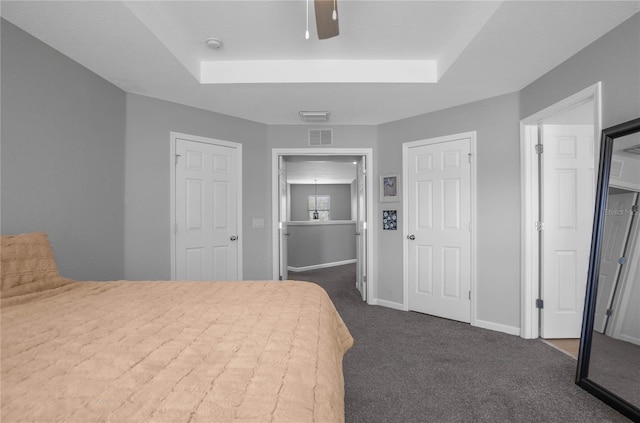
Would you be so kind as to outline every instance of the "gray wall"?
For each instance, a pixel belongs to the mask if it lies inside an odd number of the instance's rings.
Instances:
[[[167,279],[170,274],[169,239],[169,131],[175,131],[243,143],[244,215],[244,278],[271,278],[271,148],[307,148],[307,129],[314,126],[269,126],[141,96],[126,94],[82,67],[4,21],[2,27],[2,234],[45,229],[50,234],[63,275],[80,279]],[[478,289],[476,318],[512,327],[519,326],[520,290],[520,189],[519,120],[601,80],[603,84],[603,127],[640,116],[640,63],[638,42],[640,15],[636,15],[519,92],[378,126],[321,126],[334,128],[334,148],[374,148],[374,162],[368,169],[375,183],[380,173],[401,172],[401,143],[474,130],[478,132]],[[402,302],[402,227],[397,231],[378,231],[381,209],[401,209],[401,203],[378,203],[376,189],[375,218],[369,225],[376,244],[374,260],[379,288],[373,295],[391,302]],[[251,218],[265,218],[265,229],[251,229]]]
[[[273,148],[309,148],[312,150],[317,147],[308,147],[308,130],[320,128],[333,130],[333,145],[328,148],[375,148],[377,144],[377,126],[373,125],[341,125],[337,126],[325,124],[319,124],[315,125],[269,125],[267,130],[268,134],[268,145],[269,151]]]
[[[2,209],[2,235],[44,230],[49,236],[62,276],[83,280],[121,279],[124,274],[124,256],[123,252],[124,218],[125,93],[75,62],[6,21],[1,20],[2,58],[2,129],[1,175]]]
[[[640,14],[636,15],[519,92],[379,126],[379,147],[377,154],[380,172],[399,172],[401,168],[401,142],[411,141],[473,130],[478,131],[477,159],[478,179],[478,283],[476,315],[478,319],[513,327],[519,327],[520,291],[520,183],[519,120],[555,103],[597,82],[602,80],[603,128],[640,116],[640,52],[639,48]],[[402,302],[402,227],[397,231],[378,231],[378,298],[396,302]],[[384,209],[401,209],[401,203],[386,203]],[[378,215],[383,209],[378,204]]]
[[[317,195],[330,195],[331,206],[330,215],[331,220],[351,220],[351,184],[317,184]],[[316,187],[312,184],[290,184],[291,218],[292,221],[308,221],[308,195],[314,195]]]
[[[519,99],[518,94],[514,93],[383,125],[379,129],[379,144],[378,155],[381,172],[400,172],[402,168],[402,143],[412,141],[471,131],[477,131],[477,249],[477,319],[513,327],[519,327],[520,299],[520,230]],[[403,301],[402,268],[402,236],[403,224],[402,203],[378,203],[377,216],[384,210],[398,210],[401,219],[397,231],[378,231],[378,298],[399,303]]]
[[[640,116],[640,13],[638,13],[557,67],[529,85],[521,91],[520,108],[520,117],[525,118],[585,88],[602,80],[602,123],[605,128]]]
[[[125,235],[125,275],[127,279],[170,279],[170,131],[241,143],[243,147],[243,277],[247,279],[271,279],[271,250],[269,225],[259,229],[252,229],[252,218],[263,218],[270,223],[271,215],[270,154],[266,144],[266,127],[258,123],[138,95],[127,94],[126,148]]]
[[[355,223],[326,224],[326,223],[315,223],[309,224],[289,224],[287,229],[290,234],[288,238],[288,266],[297,268],[356,259],[356,250]]]

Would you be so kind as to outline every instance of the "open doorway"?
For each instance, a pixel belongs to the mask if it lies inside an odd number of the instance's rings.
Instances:
[[[372,284],[370,256],[372,252],[371,238],[368,233],[367,222],[371,221],[371,184],[366,180],[372,153],[371,149],[274,149],[272,165],[273,185],[273,279],[288,279],[288,272],[313,271],[320,269],[356,264],[356,287],[365,301],[370,301]]]
[[[287,194],[286,199],[287,249],[287,269],[278,276],[286,276],[286,271],[302,272],[356,263],[357,164],[361,157],[342,156],[336,157],[282,156],[286,167]]]
[[[521,121],[522,167],[522,304],[521,337],[527,338],[579,339],[586,282],[594,205],[593,201],[600,131],[600,84],[599,83]]]

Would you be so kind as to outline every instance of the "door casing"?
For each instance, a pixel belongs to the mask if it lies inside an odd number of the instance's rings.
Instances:
[[[538,142],[538,126],[542,121],[587,101],[592,101],[594,106],[594,156],[598,161],[599,153],[601,126],[601,81],[522,120],[520,124],[521,170],[521,312],[520,337],[527,339],[539,338],[539,313],[536,307],[536,300],[539,294],[539,267],[540,263],[539,256],[540,247],[538,231],[536,224],[538,219],[539,201],[539,181],[538,158],[534,147]]]
[[[374,182],[372,177],[373,149],[369,148],[273,148],[272,153],[272,273],[274,281],[279,279],[279,266],[280,260],[278,206],[279,197],[278,174],[280,156],[365,156],[367,165],[366,173],[367,177],[366,189],[367,215],[367,229],[368,233],[366,254],[367,278],[366,300],[368,304],[376,304],[376,300],[372,293],[377,292],[376,280],[373,268],[374,247],[373,242],[375,235],[373,221],[373,188]]]
[[[221,140],[175,132],[170,132],[170,215],[170,244],[171,280],[176,280],[176,230],[177,226],[176,215],[176,142],[180,139],[222,146],[236,149],[238,161],[237,166],[237,223],[238,221],[237,234],[238,238],[237,242],[238,254],[237,261],[238,271],[237,269],[238,280],[243,280],[243,261],[242,196],[243,191],[242,178],[242,144]]]

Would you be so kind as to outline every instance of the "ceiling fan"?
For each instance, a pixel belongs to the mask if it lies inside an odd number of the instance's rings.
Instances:
[[[337,9],[337,0],[314,0],[314,4],[316,20],[317,33],[319,39],[327,39],[339,35],[339,27]]]

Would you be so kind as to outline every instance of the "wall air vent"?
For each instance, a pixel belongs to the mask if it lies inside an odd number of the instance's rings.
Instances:
[[[610,172],[610,176],[616,178],[621,178],[624,162],[621,160],[612,159],[611,161]]]
[[[308,132],[309,146],[329,146],[333,145],[332,133],[332,129],[309,129]]]
[[[299,111],[299,115],[302,121],[307,122],[326,122],[329,120],[330,112],[326,111]]]

